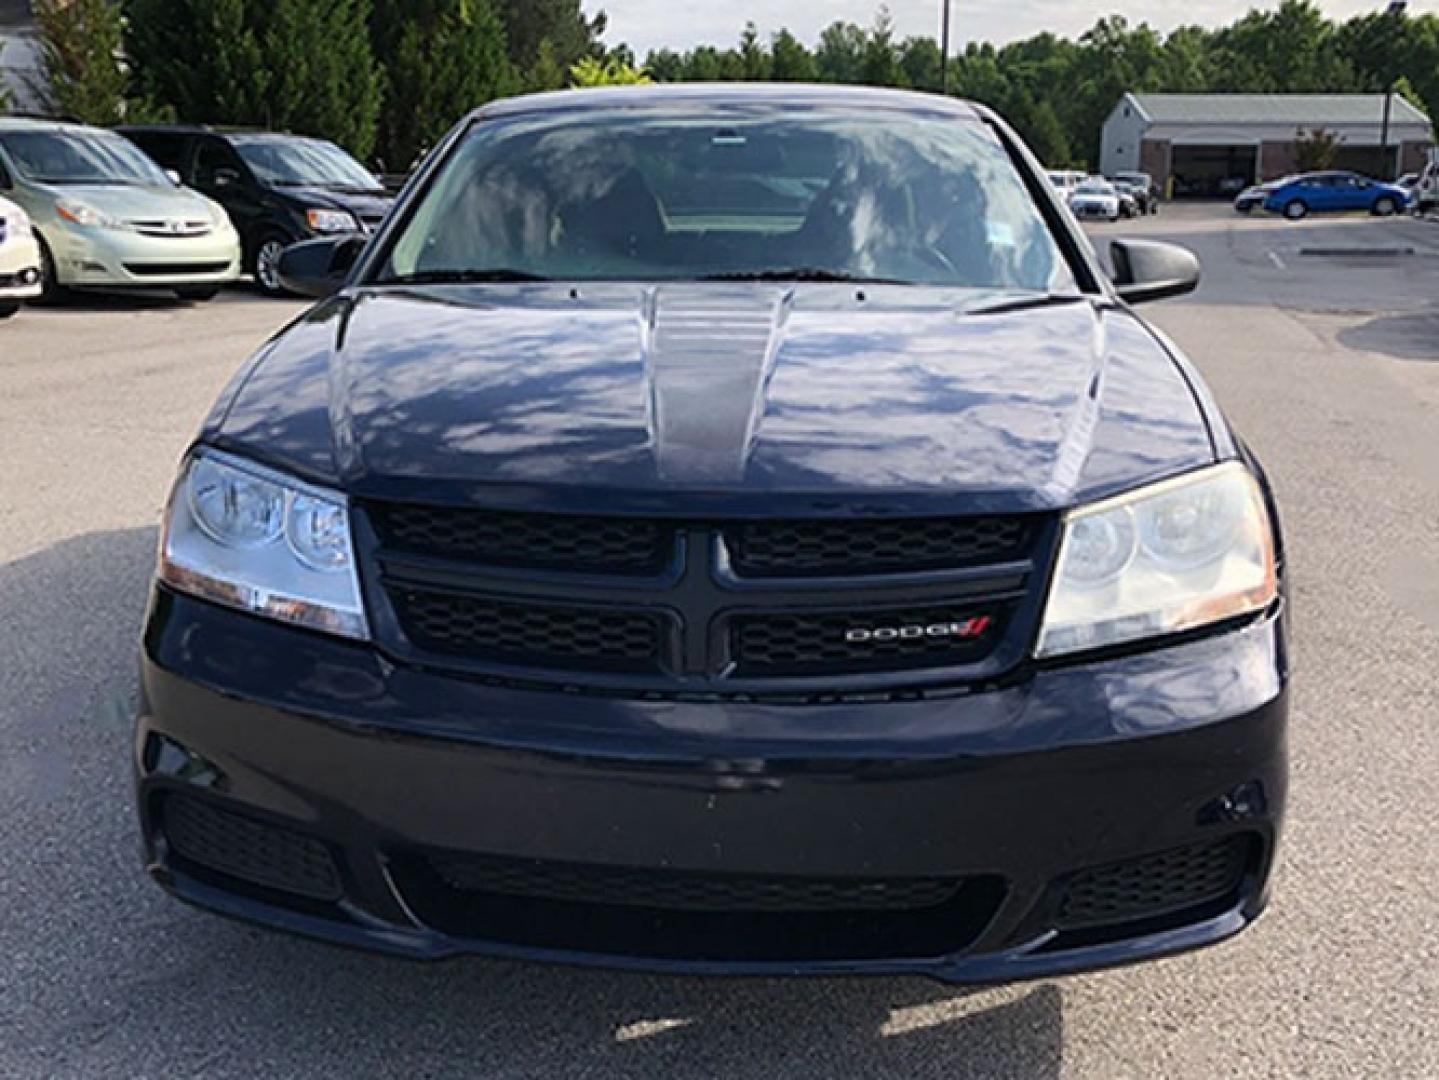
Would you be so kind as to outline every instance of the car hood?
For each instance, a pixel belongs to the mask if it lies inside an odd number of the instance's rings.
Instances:
[[[125,220],[147,220],[210,216],[212,204],[206,197],[192,190],[172,185],[65,184],[45,188],[54,198],[81,202],[104,214]]]
[[[631,508],[661,512],[869,512],[1046,509],[1101,495],[1214,460],[1209,428],[1186,378],[1153,334],[1127,310],[1083,300],[1004,310],[1004,298],[896,287],[716,285],[658,286],[496,286],[370,291],[335,298],[313,309],[271,342],[220,397],[202,438],[362,496],[587,509]]]

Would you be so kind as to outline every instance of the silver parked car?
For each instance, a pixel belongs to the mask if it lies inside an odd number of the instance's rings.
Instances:
[[[51,296],[72,288],[148,287],[172,290],[184,300],[208,300],[240,273],[240,241],[222,206],[178,184],[128,140],[110,131],[74,124],[0,116],[0,194],[21,206],[31,218],[39,245],[44,289]]]

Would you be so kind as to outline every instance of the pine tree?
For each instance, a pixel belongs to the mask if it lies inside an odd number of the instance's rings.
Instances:
[[[88,123],[110,126],[124,119],[129,76],[123,64],[121,51],[123,27],[121,13],[106,0],[35,0],[33,9],[40,40],[40,64],[44,82],[34,88],[53,113]]]
[[[376,55],[385,72],[386,95],[379,126],[379,154],[389,167],[405,170],[463,116],[485,102],[518,90],[522,84],[508,58],[503,24],[487,0],[378,0],[371,24]],[[562,85],[562,75],[542,74],[545,79],[557,78],[554,85]]]
[[[817,77],[817,69],[813,55],[787,30],[781,30],[773,36],[771,46],[771,78],[777,81],[814,81]]]

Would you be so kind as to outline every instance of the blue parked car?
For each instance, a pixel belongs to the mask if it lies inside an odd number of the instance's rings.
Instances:
[[[1301,219],[1311,212],[1367,211],[1380,216],[1391,215],[1408,208],[1409,194],[1399,185],[1382,182],[1351,172],[1334,171],[1309,173],[1294,177],[1269,191],[1264,202],[1265,210],[1281,213],[1290,220]]]

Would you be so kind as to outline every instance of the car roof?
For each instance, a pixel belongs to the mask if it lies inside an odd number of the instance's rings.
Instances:
[[[117,126],[115,130],[126,134],[212,135],[222,137],[237,136],[287,138],[319,138],[290,132],[228,125],[216,126],[200,124],[126,124]]]
[[[0,115],[0,132],[66,132],[107,133],[105,129],[73,121],[32,117],[22,117],[10,115]]]
[[[918,115],[942,115],[960,119],[988,119],[992,114],[982,106],[964,100],[914,91],[875,87],[797,83],[672,83],[616,87],[605,87],[546,92],[496,100],[471,112],[470,120],[546,112],[559,113],[618,108],[654,108],[696,106],[764,106],[812,108],[835,106],[869,110],[881,109]]]

